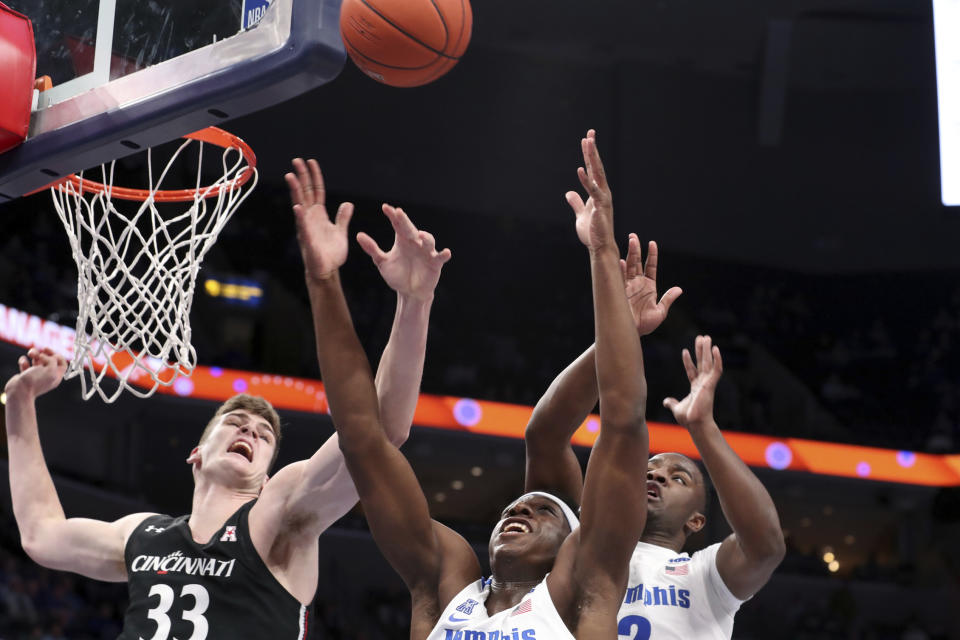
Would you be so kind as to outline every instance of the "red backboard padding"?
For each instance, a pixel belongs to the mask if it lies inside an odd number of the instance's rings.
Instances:
[[[0,99],[0,154],[24,142],[28,131],[36,67],[36,53],[32,25],[29,19],[0,3],[0,78],[2,78],[3,90]]]

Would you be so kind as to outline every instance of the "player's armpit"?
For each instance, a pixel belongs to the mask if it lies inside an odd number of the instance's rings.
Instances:
[[[250,515],[251,528],[257,544],[270,541],[280,533],[281,523],[296,523],[296,532],[284,531],[313,544],[319,535],[356,505],[359,498],[339,447],[338,435],[334,433],[309,459],[292,463],[279,470],[276,475],[269,479]]]
[[[73,572],[93,579],[115,582],[124,582],[127,578],[124,556],[126,542],[131,532],[144,520],[154,514],[148,513],[134,513],[112,522],[80,518],[72,518],[48,522],[38,528],[38,535],[31,541],[24,544],[25,551],[35,562],[50,569]]]
[[[741,600],[749,599],[766,584],[783,558],[783,549],[773,544],[769,550],[758,550],[751,555],[746,554],[739,541],[735,532],[722,541],[716,557],[717,569],[726,586],[735,597]]]
[[[435,535],[440,547],[440,572],[437,591],[438,595],[438,601],[441,607],[448,603],[470,583],[482,577],[482,570],[476,555],[469,543],[458,533],[438,522],[433,521],[433,527]]]

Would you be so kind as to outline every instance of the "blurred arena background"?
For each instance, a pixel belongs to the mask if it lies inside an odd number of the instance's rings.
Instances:
[[[391,233],[378,208],[384,200],[404,207],[416,224],[452,250],[434,305],[422,392],[532,406],[557,373],[593,340],[589,271],[562,193],[577,186],[578,138],[595,126],[614,192],[619,236],[634,231],[660,245],[659,285],[685,288],[663,328],[644,341],[652,421],[672,422],[661,398],[685,391],[679,353],[699,333],[710,333],[723,351],[727,372],[718,391],[718,423],[727,430],[939,454],[960,454],[960,210],[940,203],[936,89],[931,6],[899,0],[742,2],[735,7],[687,0],[650,3],[486,0],[475,4],[473,44],[460,64],[441,81],[416,90],[381,87],[349,65],[337,80],[294,101],[227,124],[258,152],[261,184],[225,229],[200,277],[260,288],[259,303],[241,304],[199,289],[193,312],[194,340],[201,364],[318,379],[302,268],[282,176],[294,156],[319,158],[333,200],[359,203],[352,226],[388,244]],[[776,501],[788,542],[788,556],[772,580],[737,616],[734,638],[960,638],[960,489],[762,469],[756,471]],[[67,514],[111,518],[136,509],[186,513],[192,480],[184,460],[217,403],[174,396],[82,403],[75,379],[40,401],[41,435]],[[522,487],[522,441],[417,426],[405,447],[436,513],[483,550],[498,509]],[[0,639],[115,638],[126,590],[40,569],[22,555],[6,488],[0,500]],[[408,611],[405,589],[379,555],[357,510],[324,536],[316,638],[405,639]],[[74,324],[76,275],[66,240],[46,193],[0,205],[0,304],[64,324]],[[355,244],[343,276],[358,330],[374,363],[387,339],[395,299]],[[307,456],[333,430],[325,414],[288,412],[280,464]],[[12,376],[21,347],[0,342],[0,378]],[[718,505],[713,504],[703,545],[726,531]]]

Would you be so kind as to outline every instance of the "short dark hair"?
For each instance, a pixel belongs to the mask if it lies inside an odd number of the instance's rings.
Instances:
[[[282,436],[281,424],[279,415],[270,403],[262,397],[241,393],[230,398],[220,406],[206,426],[200,438],[198,445],[204,442],[220,417],[235,410],[243,410],[263,418],[270,424],[275,436],[275,448],[270,463],[271,468],[278,457],[280,443]]]

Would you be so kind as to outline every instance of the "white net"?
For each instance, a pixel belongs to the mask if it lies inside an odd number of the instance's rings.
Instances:
[[[156,181],[153,174],[153,150],[146,150],[150,186],[139,196],[143,201],[121,201],[118,192],[129,191],[113,185],[115,162],[101,167],[102,187],[82,189],[83,176],[52,188],[53,203],[67,232],[78,271],[78,314],[74,352],[65,377],[81,376],[83,398],[88,399],[96,393],[107,403],[115,401],[125,389],[139,397],[149,397],[161,386],[172,386],[179,376],[189,376],[196,365],[196,353],[191,341],[190,312],[198,273],[202,260],[229,219],[255,186],[257,179],[255,166],[238,149],[209,145],[222,153],[222,177],[210,186],[200,186],[205,142],[187,139],[177,148]],[[197,148],[197,185],[187,193],[190,200],[181,204],[177,213],[166,212],[173,204],[156,205],[173,192],[161,189],[177,158],[191,145]]]

